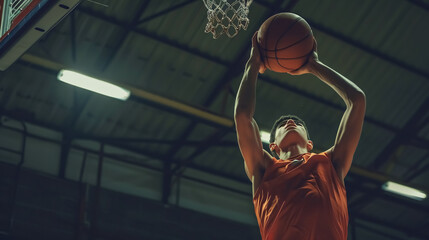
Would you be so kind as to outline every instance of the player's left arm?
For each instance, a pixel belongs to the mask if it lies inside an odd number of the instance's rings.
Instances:
[[[290,74],[298,75],[306,73],[312,73],[336,91],[346,104],[346,109],[342,117],[337,133],[334,146],[327,151],[332,157],[332,162],[340,178],[343,180],[347,174],[351,166],[354,154],[358,144],[361,134],[364,120],[366,104],[366,98],[364,92],[354,83],[328,66],[319,61],[316,51],[315,51],[304,68]]]
[[[344,180],[351,166],[354,154],[358,144],[361,134],[364,120],[366,105],[366,98],[364,92],[354,83],[334,70],[320,62],[315,68],[315,75],[335,90],[341,97],[344,101],[346,105],[346,109],[343,114],[337,133],[334,145],[330,150],[333,164],[341,180]]]

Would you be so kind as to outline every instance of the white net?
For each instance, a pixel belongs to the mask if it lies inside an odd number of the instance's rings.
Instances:
[[[214,38],[216,39],[223,34],[225,34],[231,38],[237,35],[240,29],[247,30],[249,20],[247,16],[249,11],[249,7],[253,0],[203,0],[206,7],[208,9],[207,14],[208,22],[205,29],[205,33],[212,33]]]

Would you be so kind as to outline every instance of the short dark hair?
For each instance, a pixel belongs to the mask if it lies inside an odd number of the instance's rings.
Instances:
[[[299,124],[300,123],[303,125],[306,130],[307,134],[307,138],[310,139],[309,133],[307,127],[305,123],[302,119],[295,115],[286,115],[282,116],[278,119],[275,122],[271,130],[270,135],[270,143],[272,143],[275,141],[275,137],[276,131],[279,125],[285,121],[289,120],[287,119],[291,119],[296,122],[295,123]],[[276,151],[271,151],[274,156],[276,156],[278,155],[274,152]]]

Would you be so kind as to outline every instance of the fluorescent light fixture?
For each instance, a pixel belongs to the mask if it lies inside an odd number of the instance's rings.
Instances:
[[[397,194],[407,197],[417,200],[422,200],[426,198],[426,194],[423,192],[419,190],[403,185],[389,181],[382,185],[382,189],[386,191],[388,191]]]
[[[270,133],[265,131],[260,131],[260,133],[261,141],[268,144],[271,142],[269,142],[270,140]]]
[[[130,95],[130,91],[121,87],[115,85],[104,81],[87,76],[83,74],[68,70],[63,70],[59,71],[58,78],[59,80],[72,85],[101,94],[107,96],[119,99],[124,101],[128,99]]]

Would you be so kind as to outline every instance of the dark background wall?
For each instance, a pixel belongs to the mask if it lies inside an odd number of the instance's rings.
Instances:
[[[90,239],[258,239],[259,231],[257,227],[238,223],[173,206],[165,206],[159,202],[104,189],[100,189],[95,186],[68,180],[64,180],[29,169],[21,168],[16,179],[18,167],[10,164],[0,163],[0,223],[1,239],[43,239],[47,240]],[[15,189],[17,194],[12,204]],[[4,235],[10,229],[11,235]]]

